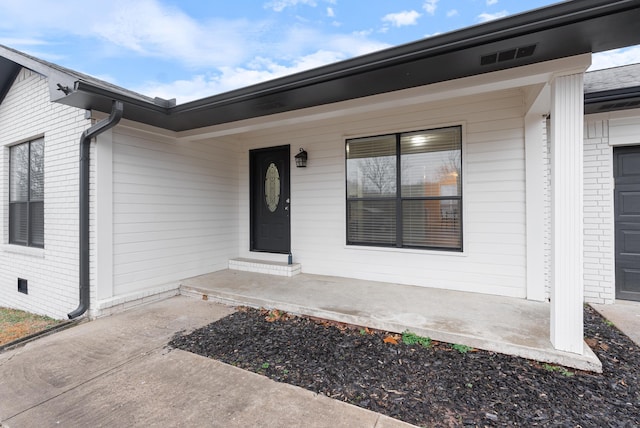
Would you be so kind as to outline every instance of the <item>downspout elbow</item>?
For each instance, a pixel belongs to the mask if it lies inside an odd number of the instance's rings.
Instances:
[[[73,311],[68,314],[69,319],[73,319],[79,317],[89,309],[90,279],[89,266],[90,268],[89,247],[89,242],[90,234],[89,227],[90,205],[89,185],[90,171],[90,143],[93,138],[117,125],[121,119],[123,114],[124,105],[122,101],[114,100],[112,105],[112,109],[109,117],[98,122],[87,129],[81,134],[80,143],[79,178],[79,231],[79,306]]]

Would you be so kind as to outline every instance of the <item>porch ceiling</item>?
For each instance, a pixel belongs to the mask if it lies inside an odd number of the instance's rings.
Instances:
[[[640,0],[573,0],[437,36],[289,76],[176,106],[168,101],[145,97],[69,70],[68,76],[77,77],[68,94],[55,93],[58,103],[109,113],[113,98],[125,102],[124,118],[173,131],[184,131],[344,101],[508,69],[581,54],[640,44],[640,33],[636,29],[640,16]],[[0,79],[8,73],[1,71],[8,66],[5,60],[0,66]],[[0,84],[0,90],[7,87],[6,77]]]

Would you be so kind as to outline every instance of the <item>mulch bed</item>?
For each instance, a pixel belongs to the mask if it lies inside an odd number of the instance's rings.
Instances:
[[[603,375],[588,373],[495,353],[435,342],[426,348],[418,343],[407,345],[413,337],[375,331],[321,320],[292,316],[278,312],[242,308],[237,312],[187,335],[175,335],[170,346],[205,356],[334,398],[420,426],[511,426],[630,427],[640,426],[640,348],[589,307],[585,307],[585,338],[603,363]]]

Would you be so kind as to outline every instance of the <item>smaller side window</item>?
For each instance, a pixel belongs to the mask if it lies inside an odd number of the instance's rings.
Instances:
[[[9,243],[14,244],[44,248],[44,141],[42,138],[10,147],[9,190]]]

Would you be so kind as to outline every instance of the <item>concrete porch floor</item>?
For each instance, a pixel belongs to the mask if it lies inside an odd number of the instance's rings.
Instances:
[[[229,304],[279,309],[292,313],[312,316],[394,332],[410,331],[439,341],[462,344],[485,350],[493,351],[585,370],[601,372],[601,363],[588,346],[584,344],[584,355],[556,351],[549,340],[550,318],[550,307],[548,303],[521,299],[344,278],[306,274],[286,277],[233,270],[224,270],[182,281],[181,294],[198,297],[206,295],[208,299]]]

